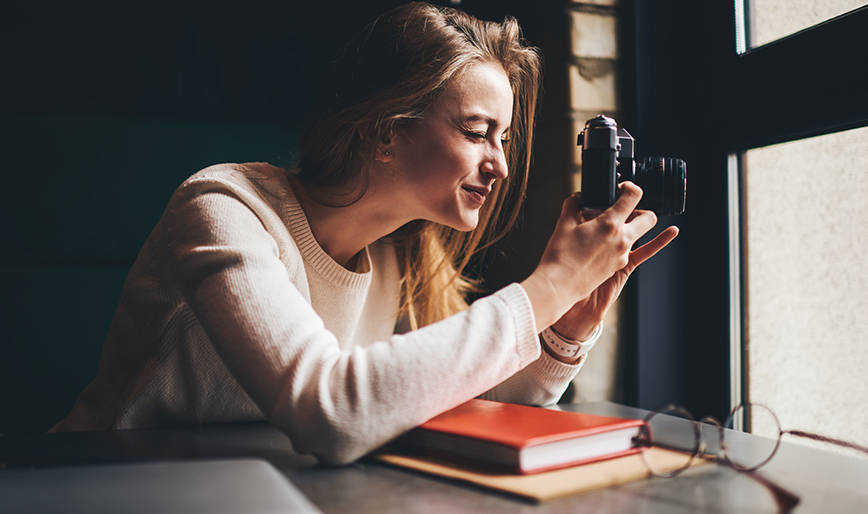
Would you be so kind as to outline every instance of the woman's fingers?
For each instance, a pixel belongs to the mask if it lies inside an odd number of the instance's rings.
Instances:
[[[678,227],[670,226],[662,232],[651,241],[631,252],[630,264],[633,268],[637,267],[648,259],[653,256],[669,244],[679,233]]]
[[[629,234],[637,239],[643,235],[657,223],[657,216],[651,211],[636,209],[643,195],[642,189],[634,183],[627,181],[619,185],[620,194],[616,201],[609,209],[604,210],[583,209],[581,215],[583,222],[591,221],[603,215],[609,216],[612,222],[617,225],[629,224]],[[571,198],[580,202],[580,196],[574,194]]]
[[[619,195],[616,201],[608,211],[615,215],[622,222],[626,221],[635,210],[641,200],[643,193],[642,189],[634,183],[628,181],[619,184]]]
[[[576,217],[581,210],[581,193],[579,192],[574,193],[564,201],[562,205],[562,209],[561,213],[562,217]]]
[[[631,217],[636,207],[641,200],[643,194],[642,190],[638,186],[631,182],[627,181],[618,185],[619,193],[615,203],[607,210],[598,209],[582,208],[581,203],[581,192],[574,193],[569,199],[573,202],[578,202],[578,205],[581,209],[582,217],[585,221],[589,221],[608,211],[615,216],[616,221],[623,222]]]
[[[567,296],[583,298],[619,270],[629,272],[666,246],[677,234],[677,228],[667,229],[651,242],[636,250],[631,250],[637,241],[657,224],[657,217],[652,211],[635,209],[642,197],[642,190],[630,181],[620,185],[620,196],[613,206],[603,211],[582,209],[581,196],[578,192],[564,201],[560,220],[542,258],[543,276],[554,277],[553,284],[570,292]]]

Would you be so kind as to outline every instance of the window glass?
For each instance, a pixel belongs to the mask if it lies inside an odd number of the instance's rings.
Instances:
[[[747,37],[746,43],[752,48],[777,40],[851,11],[868,4],[865,0],[737,0],[737,9],[742,15],[740,33]]]
[[[747,399],[768,405],[777,412],[784,429],[797,428],[868,445],[868,374],[868,176],[868,127],[747,151],[742,176],[743,193],[744,293],[745,351],[742,360]],[[758,432],[768,431],[768,427],[752,427]]]

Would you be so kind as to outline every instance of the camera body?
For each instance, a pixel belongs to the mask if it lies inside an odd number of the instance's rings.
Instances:
[[[682,159],[669,157],[648,157],[637,163],[634,158],[635,140],[625,129],[618,127],[614,119],[601,115],[587,121],[583,130],[578,137],[578,145],[582,147],[582,203],[584,208],[606,209],[614,203],[617,197],[617,185],[624,181],[632,181],[643,189],[644,195],[637,208],[652,211],[660,215],[677,215],[683,213],[685,208],[687,179],[686,164]]]

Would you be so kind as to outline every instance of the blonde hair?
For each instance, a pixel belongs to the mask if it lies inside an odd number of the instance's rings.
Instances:
[[[517,221],[526,190],[535,115],[540,90],[542,61],[537,50],[524,44],[517,21],[508,17],[501,23],[482,21],[458,10],[421,3],[409,3],[383,14],[347,45],[329,77],[323,95],[299,141],[299,164],[294,176],[308,188],[345,192],[348,204],[363,196],[369,184],[378,144],[402,125],[421,120],[442,91],[471,63],[500,63],[509,78],[514,98],[513,115],[506,158],[510,173],[504,181],[497,181],[480,214],[476,229],[465,232],[424,220],[413,221],[392,234],[402,272],[402,314],[406,315],[413,329],[430,324],[467,308],[465,295],[477,286],[463,274],[474,254],[502,237]]]

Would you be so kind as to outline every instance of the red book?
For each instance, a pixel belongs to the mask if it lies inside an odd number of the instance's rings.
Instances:
[[[480,465],[502,471],[524,474],[536,473],[620,456],[641,451],[635,442],[643,424],[642,420],[609,417],[475,399],[435,417],[397,439],[394,446],[400,449],[445,459]]]

